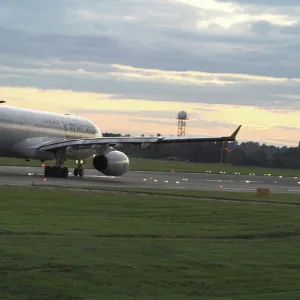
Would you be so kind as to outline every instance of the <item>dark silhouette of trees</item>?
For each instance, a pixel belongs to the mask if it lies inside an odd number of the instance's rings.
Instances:
[[[244,150],[240,148],[235,148],[230,152],[228,156],[228,160],[226,161],[230,161],[233,165],[245,165],[247,161],[247,155],[246,155]]]

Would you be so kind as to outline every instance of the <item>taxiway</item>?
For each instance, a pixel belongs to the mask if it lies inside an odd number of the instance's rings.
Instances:
[[[73,176],[73,169],[69,169],[70,174],[67,179],[57,178],[49,178],[45,179],[43,175],[43,167],[28,167],[0,166],[0,185],[18,185],[22,186],[37,185],[42,185],[78,187],[127,187],[134,188],[138,187],[147,188],[152,188],[199,190],[210,190],[241,191],[256,191],[257,188],[268,188],[275,193],[300,193],[300,178],[292,177],[257,176],[201,173],[153,172],[145,171],[131,171],[121,177],[111,177],[105,176],[93,169],[85,169],[85,174],[82,178]]]

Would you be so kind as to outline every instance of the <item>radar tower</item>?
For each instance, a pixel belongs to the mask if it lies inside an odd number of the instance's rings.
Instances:
[[[186,121],[188,120],[187,113],[183,110],[179,112],[176,119],[178,120],[177,136],[185,136],[186,126]]]

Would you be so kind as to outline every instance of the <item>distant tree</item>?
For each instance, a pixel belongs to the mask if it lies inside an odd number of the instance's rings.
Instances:
[[[105,137],[121,137],[122,135],[123,134],[117,133],[118,134],[114,133],[110,133],[106,132],[102,134],[104,138]]]
[[[267,158],[265,152],[261,149],[254,151],[247,156],[247,160],[246,163],[247,165],[258,166],[262,166],[262,167],[267,165]]]
[[[240,148],[235,148],[237,149],[233,149],[229,154],[228,160],[231,164],[236,165],[242,165],[246,164],[247,159],[247,155],[245,154],[244,150]]]

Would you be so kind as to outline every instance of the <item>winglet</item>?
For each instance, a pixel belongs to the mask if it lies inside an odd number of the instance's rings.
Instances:
[[[239,125],[237,129],[234,131],[230,137],[234,140],[236,139],[237,135],[240,130],[242,126],[243,125]]]

